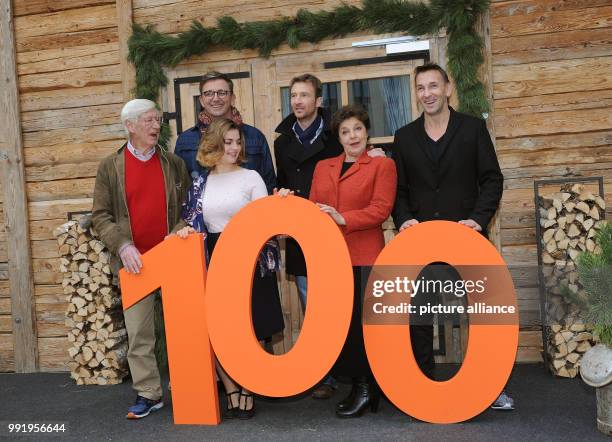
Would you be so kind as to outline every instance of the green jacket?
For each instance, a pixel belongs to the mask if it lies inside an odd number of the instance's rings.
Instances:
[[[120,247],[126,243],[132,243],[132,235],[125,191],[125,161],[124,152],[127,142],[118,151],[103,159],[99,165],[96,177],[94,192],[92,222],[100,240],[104,243],[111,253],[111,266],[113,273],[117,274],[122,265],[121,261],[117,255]],[[191,182],[184,161],[177,156],[164,150],[157,146],[156,151],[159,156],[164,177],[167,208],[167,223],[169,231],[175,231],[186,225],[181,218],[181,207]]]

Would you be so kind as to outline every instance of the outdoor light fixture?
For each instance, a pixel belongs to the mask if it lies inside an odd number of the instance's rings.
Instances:
[[[402,37],[397,37],[378,39],[352,43],[352,47],[386,46],[385,47],[387,55],[414,52],[430,51],[429,40],[421,40],[417,37],[413,36],[400,36]]]
[[[351,47],[362,47],[377,46],[394,44],[401,43],[409,42],[418,40],[418,37],[414,36],[403,36],[399,37],[395,37],[379,39],[357,42],[353,42]]]
[[[418,52],[429,51],[430,47],[429,40],[416,40],[414,41],[410,41],[399,43],[387,44],[385,48],[387,56],[388,55],[404,53]]]

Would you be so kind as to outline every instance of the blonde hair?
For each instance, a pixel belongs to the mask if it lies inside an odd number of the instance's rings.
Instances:
[[[240,136],[241,150],[236,163],[242,163],[246,162],[245,145],[245,139],[241,128],[231,120],[224,118],[216,118],[209,126],[200,141],[196,158],[199,164],[207,168],[213,168],[219,163],[225,152],[225,136],[229,130],[237,130]]]

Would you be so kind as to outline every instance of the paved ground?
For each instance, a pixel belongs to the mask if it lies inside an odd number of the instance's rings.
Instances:
[[[67,421],[67,432],[61,435],[61,440],[294,440],[451,440],[455,441],[528,440],[574,440],[578,441],[607,440],[596,429],[595,392],[578,379],[556,379],[547,374],[542,365],[520,365],[515,368],[508,389],[515,398],[517,410],[510,412],[488,410],[471,421],[453,425],[433,425],[417,421],[402,413],[385,400],[377,414],[368,413],[358,419],[341,420],[335,417],[333,412],[335,403],[349,389],[344,384],[335,398],[328,401],[314,401],[309,395],[279,400],[257,398],[257,415],[250,421],[231,420],[214,427],[178,426],[172,424],[171,405],[140,421],[127,421],[124,416],[128,405],[132,403],[134,396],[129,383],[110,387],[76,386],[66,374],[0,374],[0,421],[5,428],[8,422],[36,422]],[[2,428],[0,435],[7,435],[6,430]]]

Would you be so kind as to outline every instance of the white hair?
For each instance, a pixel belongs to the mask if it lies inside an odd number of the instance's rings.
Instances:
[[[121,113],[121,121],[123,125],[125,132],[129,137],[129,132],[126,125],[126,121],[134,122],[142,115],[148,111],[156,109],[156,105],[153,101],[146,99],[133,99],[126,103],[123,107]]]

